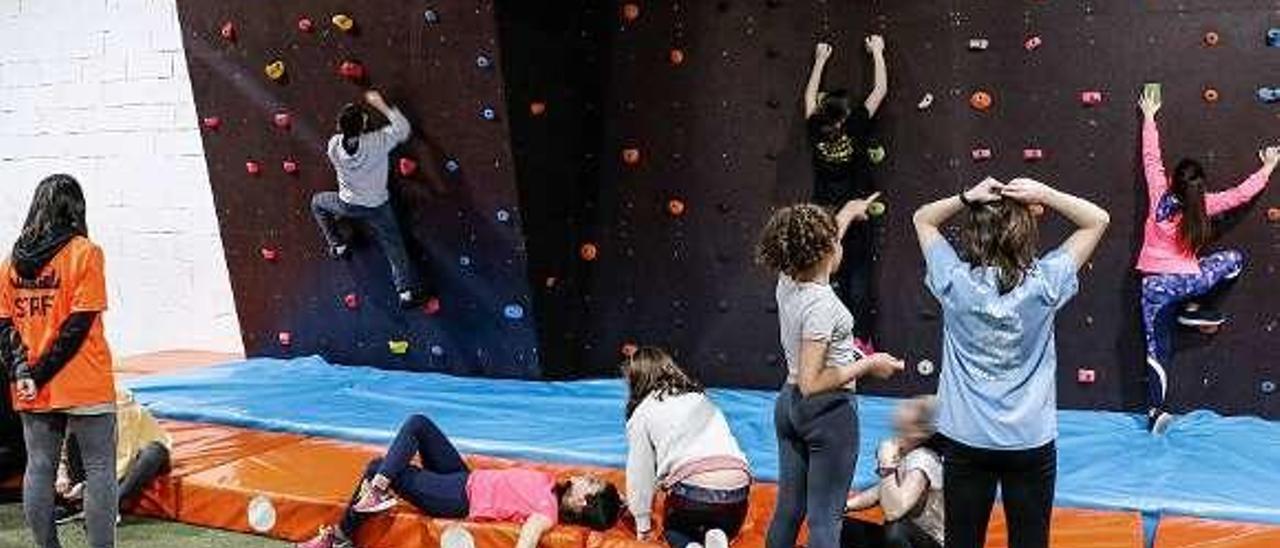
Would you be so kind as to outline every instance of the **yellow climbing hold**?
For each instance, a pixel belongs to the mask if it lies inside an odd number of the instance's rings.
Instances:
[[[349,32],[355,27],[355,21],[348,15],[339,13],[333,16],[331,20],[333,25],[344,32]]]
[[[389,351],[393,354],[400,355],[407,354],[409,347],[409,342],[402,340],[392,340],[388,342]]]
[[[882,202],[871,202],[867,207],[867,212],[868,216],[875,217],[882,215],[886,212],[887,206]]]
[[[276,60],[261,70],[267,74],[267,78],[274,80],[278,80],[284,77],[284,61]]]

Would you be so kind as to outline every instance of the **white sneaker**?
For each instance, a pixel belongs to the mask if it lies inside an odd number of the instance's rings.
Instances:
[[[458,524],[454,524],[447,527],[444,531],[441,537],[441,548],[475,548],[474,538],[467,529]]]
[[[685,548],[702,548],[704,547],[700,544],[695,542],[691,542],[686,545]]]
[[[725,532],[719,529],[710,529],[705,536],[705,548],[729,548],[729,541]]]

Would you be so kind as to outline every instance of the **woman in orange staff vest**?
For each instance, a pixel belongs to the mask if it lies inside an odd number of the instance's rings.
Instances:
[[[113,548],[117,515],[115,391],[111,355],[104,337],[101,314],[107,307],[103,252],[87,238],[84,196],[78,181],[67,174],[49,176],[38,185],[26,221],[9,258],[0,267],[0,347],[6,351],[0,359],[12,374],[14,407],[20,413],[28,456],[23,485],[24,513],[38,548],[60,548],[54,521],[54,486],[64,435],[74,435],[85,468],[85,523],[91,548]]]

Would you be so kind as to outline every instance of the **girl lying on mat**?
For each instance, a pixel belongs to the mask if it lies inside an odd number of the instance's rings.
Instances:
[[[673,548],[685,548],[705,541],[705,548],[727,548],[730,539],[737,535],[746,517],[751,480],[748,463],[720,410],[705,394],[702,385],[685,373],[665,351],[652,347],[641,347],[623,363],[622,370],[628,386],[629,398],[626,409],[628,442],[627,475],[628,508],[635,519],[638,539],[648,540],[652,538],[651,513],[653,494],[659,489],[666,491],[664,528],[666,541]]]
[[[621,506],[621,496],[613,485],[593,475],[576,475],[558,483],[550,473],[525,468],[470,470],[449,440],[431,420],[421,415],[412,415],[403,424],[384,457],[371,460],[340,523],[335,526],[323,526],[316,537],[296,546],[300,548],[344,548],[354,546],[351,540],[365,516],[390,510],[400,496],[426,514],[435,517],[523,523],[516,548],[535,548],[541,536],[559,522],[585,526],[595,530],[608,530],[616,522]],[[411,463],[415,455],[422,466]]]

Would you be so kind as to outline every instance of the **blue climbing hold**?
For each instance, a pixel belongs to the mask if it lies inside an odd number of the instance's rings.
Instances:
[[[489,107],[484,107],[481,112],[481,117],[487,120],[491,121],[496,119],[496,112],[493,108]]]
[[[1257,91],[1257,97],[1261,102],[1270,104],[1280,101],[1280,88],[1260,87]]]
[[[459,264],[464,267],[470,266],[472,264],[472,260],[468,255],[463,255],[459,257]]]
[[[1266,33],[1266,42],[1267,46],[1272,47],[1280,47],[1280,28],[1270,28]]]
[[[516,320],[522,319],[525,313],[524,308],[518,304],[507,304],[503,310],[503,314],[507,319]]]
[[[1266,380],[1261,383],[1260,388],[1263,394],[1271,394],[1275,392],[1277,388],[1276,382],[1270,380]]]
[[[478,55],[475,61],[477,67],[483,69],[489,68],[491,65],[491,59],[487,56],[482,54]]]
[[[434,24],[439,22],[439,16],[437,12],[433,9],[427,9],[424,13],[424,18],[427,24]]]
[[[447,159],[444,165],[445,170],[450,173],[455,173],[460,170],[460,166],[459,162],[453,159]]]
[[[443,347],[439,345],[434,345],[430,347],[430,353],[434,356],[443,356],[445,352]]]
[[[496,218],[498,222],[505,223],[510,220],[510,212],[504,209],[499,209],[496,213]]]

